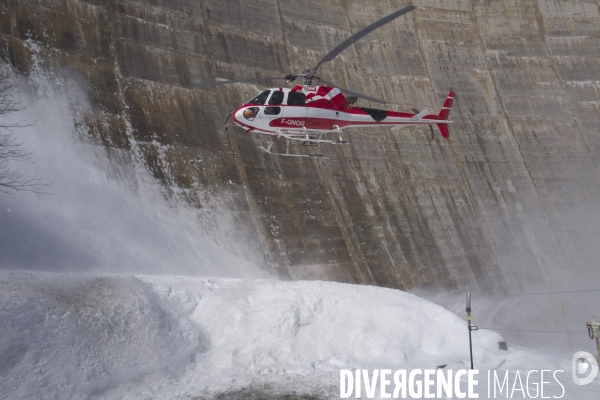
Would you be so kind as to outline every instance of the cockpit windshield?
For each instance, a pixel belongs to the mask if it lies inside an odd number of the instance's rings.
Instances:
[[[247,104],[257,104],[264,105],[271,91],[269,90],[265,90],[257,96],[246,103]]]

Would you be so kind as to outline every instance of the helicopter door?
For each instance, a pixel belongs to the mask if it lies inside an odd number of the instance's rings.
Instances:
[[[305,105],[306,103],[306,94],[302,92],[297,91],[293,92],[289,92],[287,98],[285,107],[283,107],[283,114],[282,118],[283,124],[293,128],[303,128],[306,123],[307,109]]]
[[[274,119],[282,118],[282,105],[284,100],[285,94],[283,91],[278,90],[274,90],[268,100],[260,115],[260,118],[268,123]]]

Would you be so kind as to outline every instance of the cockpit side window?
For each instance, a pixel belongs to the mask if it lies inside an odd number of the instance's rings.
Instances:
[[[283,103],[284,97],[284,92],[282,91],[274,91],[270,98],[268,103],[274,105],[279,105]]]
[[[288,95],[287,105],[300,105],[304,106],[306,98],[305,93],[301,92],[290,92]]]
[[[271,91],[269,90],[265,90],[257,96],[246,103],[247,104],[257,104],[264,105]]]

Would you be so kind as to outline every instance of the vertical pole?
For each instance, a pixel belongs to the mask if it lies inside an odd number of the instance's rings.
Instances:
[[[598,364],[600,364],[600,325],[594,316],[591,323],[589,324],[592,329],[595,338],[597,349],[597,356]]]
[[[469,335],[470,354],[471,370],[473,370],[474,369],[472,344],[472,337],[471,316],[471,295],[470,291],[467,295],[466,302],[466,308],[468,325]]]

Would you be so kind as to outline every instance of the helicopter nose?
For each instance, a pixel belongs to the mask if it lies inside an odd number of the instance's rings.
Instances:
[[[236,122],[235,120],[240,121],[242,120],[243,116],[243,109],[240,109],[236,111],[234,115],[235,118],[234,122]]]
[[[247,121],[244,117],[244,108],[237,110],[234,115],[233,122],[238,126],[242,128],[246,129],[245,123],[246,124],[250,121]]]

